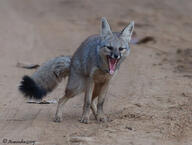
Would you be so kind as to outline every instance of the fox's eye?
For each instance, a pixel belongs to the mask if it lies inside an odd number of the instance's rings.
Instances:
[[[113,47],[109,46],[106,47],[110,50],[113,50]]]
[[[120,47],[119,50],[120,51],[124,50],[125,48]]]

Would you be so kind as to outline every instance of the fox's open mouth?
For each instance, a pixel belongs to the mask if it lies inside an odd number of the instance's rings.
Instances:
[[[111,75],[115,72],[117,63],[118,63],[119,59],[112,58],[111,56],[107,56],[108,64],[109,68],[109,72]]]

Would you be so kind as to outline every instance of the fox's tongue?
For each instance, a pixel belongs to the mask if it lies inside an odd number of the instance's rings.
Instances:
[[[109,58],[108,57],[109,65],[109,73],[112,74],[115,72],[116,65],[117,61],[117,59]]]

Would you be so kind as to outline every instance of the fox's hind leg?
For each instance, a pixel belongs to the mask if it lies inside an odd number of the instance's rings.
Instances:
[[[60,122],[62,118],[62,110],[65,103],[71,98],[72,98],[77,95],[83,91],[84,91],[84,78],[83,78],[80,76],[73,74],[71,76],[70,74],[68,81],[67,86],[65,90],[65,95],[61,98],[59,100],[55,116],[55,120],[53,121],[58,122]]]
[[[54,121],[56,122],[60,122],[62,117],[62,106],[64,106],[64,104],[71,98],[66,95],[64,95],[61,99],[60,97],[58,104],[56,112]]]

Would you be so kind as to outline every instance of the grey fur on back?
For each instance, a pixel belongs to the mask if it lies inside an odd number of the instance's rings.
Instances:
[[[69,56],[60,56],[46,62],[41,66],[40,67],[31,77],[39,86],[39,87],[44,88],[47,92],[51,92],[57,85],[57,84],[61,82],[63,78],[65,78],[69,73],[69,69],[71,61],[71,57]]]

